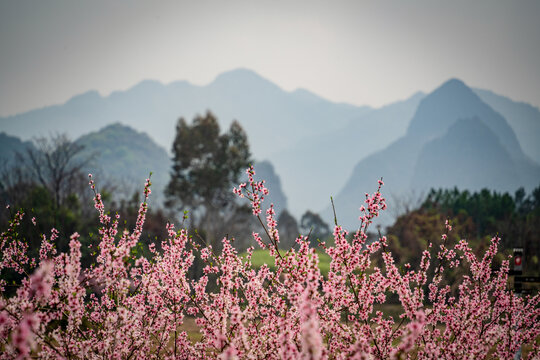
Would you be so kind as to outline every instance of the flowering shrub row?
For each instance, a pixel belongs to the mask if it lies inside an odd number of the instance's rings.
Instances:
[[[138,257],[133,250],[142,234],[150,188],[150,179],[146,183],[135,229],[131,232],[119,230],[119,216],[109,216],[91,178],[90,184],[95,193],[94,200],[101,224],[95,264],[87,268],[81,268],[81,245],[78,233],[72,234],[69,253],[57,254],[53,245],[57,232],[43,239],[38,259],[28,259],[26,242],[18,238],[17,227],[25,214],[19,212],[1,237],[1,272],[14,271],[25,276],[14,296],[7,297],[5,279],[0,280],[0,347],[2,359],[27,357],[89,359],[327,359],[395,359],[402,358],[439,359],[484,358],[489,354],[499,358],[512,358],[522,344],[530,344],[529,358],[539,357],[540,312],[538,296],[519,297],[507,289],[508,260],[495,272],[491,265],[499,240],[496,236],[484,256],[478,259],[465,240],[453,245],[446,243],[446,233],[438,249],[429,248],[424,251],[419,268],[398,269],[382,235],[377,241],[367,243],[367,229],[386,204],[381,192],[382,180],[375,194],[367,195],[361,210],[359,230],[350,236],[339,225],[334,228],[334,245],[320,244],[332,260],[327,278],[323,278],[318,268],[318,257],[306,236],[297,238],[297,248],[285,252],[279,248],[279,233],[272,205],[266,212],[266,219],[261,218],[263,201],[268,192],[263,183],[254,180],[255,171],[251,168],[247,170],[249,181],[233,190],[237,195],[250,200],[254,216],[259,218],[263,231],[253,234],[253,239],[275,259],[275,272],[264,266],[255,271],[250,264],[251,247],[246,258],[239,256],[228,238],[224,238],[220,253],[190,237],[187,230],[168,225],[168,237],[161,242],[161,252],[151,245],[152,258]],[[398,319],[374,310],[375,305],[385,303],[390,294],[398,294],[403,313]],[[442,279],[454,267],[466,267],[469,273],[460,280],[458,293],[454,295]],[[185,316],[194,317],[203,337],[193,344],[182,329]],[[204,275],[195,281],[186,276],[197,255],[205,262]],[[381,259],[381,268],[374,265],[374,259]]]

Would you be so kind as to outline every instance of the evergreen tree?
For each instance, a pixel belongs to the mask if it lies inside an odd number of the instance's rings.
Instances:
[[[182,211],[188,211],[188,222],[191,227],[198,229],[199,234],[203,234],[205,241],[219,245],[219,239],[227,234],[238,234],[233,227],[243,224],[237,220],[249,215],[249,209],[239,206],[232,191],[233,186],[237,185],[243,170],[249,166],[250,160],[250,152],[246,133],[237,121],[233,121],[228,132],[221,134],[217,119],[209,112],[204,116],[197,116],[191,125],[182,118],[178,121],[175,139],[173,143],[173,161],[171,178],[165,192],[167,197],[167,205]]]

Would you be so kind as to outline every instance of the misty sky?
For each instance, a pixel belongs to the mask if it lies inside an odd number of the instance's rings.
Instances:
[[[240,67],[250,68],[287,90],[305,88],[331,100],[356,104],[377,106],[407,97],[418,90],[430,91],[450,77],[459,77],[471,86],[485,88],[540,107],[540,1],[321,1],[263,0],[177,1],[87,1],[59,0],[51,1],[0,1],[0,117],[46,105],[62,103],[72,96],[94,88],[103,95],[130,87],[143,79],[156,79],[166,83],[183,79],[199,85],[208,84],[218,73]]]

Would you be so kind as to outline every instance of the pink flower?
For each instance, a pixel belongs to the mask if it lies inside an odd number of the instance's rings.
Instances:
[[[24,315],[21,321],[18,326],[15,330],[12,336],[13,345],[17,350],[19,354],[18,358],[22,359],[28,357],[31,351],[34,346],[34,332],[37,328],[39,324],[39,321],[36,314],[30,313]]]
[[[512,357],[521,344],[528,344],[531,358],[539,357],[540,348],[534,344],[540,333],[540,296],[519,297],[507,288],[509,261],[503,260],[499,271],[491,268],[501,239],[494,237],[484,255],[478,258],[465,239],[453,244],[449,222],[441,241],[426,244],[418,264],[398,266],[384,236],[375,241],[367,242],[371,224],[387,205],[381,193],[382,179],[375,193],[366,195],[358,230],[351,234],[338,225],[333,229],[334,240],[316,250],[310,247],[306,237],[299,236],[294,247],[287,251],[279,248],[279,233],[273,204],[266,210],[266,219],[262,218],[262,204],[268,192],[263,181],[254,181],[255,171],[251,166],[247,171],[249,181],[233,190],[237,195],[248,199],[262,229],[252,232],[253,241],[270,257],[267,264],[253,268],[254,248],[249,248],[246,255],[240,255],[231,238],[225,236],[218,247],[205,246],[187,229],[176,230],[172,224],[167,225],[165,238],[149,244],[150,257],[140,256],[137,251],[146,219],[150,180],[145,183],[145,200],[140,204],[134,230],[119,229],[119,216],[109,215],[91,177],[90,183],[99,220],[98,238],[90,247],[96,250],[92,265],[85,267],[80,259],[84,249],[78,233],[71,234],[68,252],[57,254],[53,244],[63,235],[53,229],[49,238],[43,236],[38,259],[28,257],[28,245],[16,235],[24,215],[19,211],[0,238],[0,271],[30,272],[14,294],[7,295],[5,279],[0,278],[0,338],[7,339],[2,348],[6,358],[28,358],[30,354],[45,358],[202,358],[241,359],[253,357],[275,359],[321,359],[329,357],[344,359],[405,358],[413,354],[419,358]],[[386,316],[376,308],[392,297],[399,299],[402,319]],[[447,283],[448,267],[461,267],[466,274],[455,281],[456,295]],[[191,342],[184,326],[187,321],[194,322],[201,336],[196,343]],[[328,273],[323,277],[319,269],[319,258],[323,250],[330,260]],[[198,277],[189,276],[195,267],[205,274]],[[34,263],[41,264],[34,272],[30,271]]]
[[[49,296],[51,292],[52,287],[54,280],[54,264],[50,261],[44,261],[38,269],[31,275],[30,280],[30,297],[34,297],[41,300],[46,300]]]

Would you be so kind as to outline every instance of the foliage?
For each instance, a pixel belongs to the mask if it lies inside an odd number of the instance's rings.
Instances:
[[[399,217],[393,225],[387,228],[387,234],[389,250],[394,254],[395,261],[399,265],[404,265],[408,263],[415,267],[419,266],[422,256],[422,252],[430,242],[434,242],[437,247],[440,242],[441,235],[444,231],[445,216],[437,211],[433,210],[422,210],[416,209],[409,212]],[[469,218],[458,217],[460,218],[452,218],[452,222],[453,232],[449,234],[451,242],[456,242],[463,238],[470,238],[469,234],[474,233],[474,225]],[[476,249],[479,253],[487,249],[483,249]]]
[[[29,257],[38,257],[43,236],[55,233],[53,245],[58,252],[67,252],[69,248],[69,235],[78,231],[82,244],[88,244],[99,222],[93,217],[91,192],[87,186],[86,176],[82,172],[82,168],[86,166],[93,155],[84,152],[84,145],[72,142],[64,133],[34,139],[32,143],[25,144],[21,143],[12,157],[12,161],[4,170],[0,178],[0,199],[7,208],[0,212],[0,226],[7,227],[14,213],[20,209],[26,209],[27,218],[19,224],[18,231],[21,238],[28,239]],[[88,266],[90,251],[84,246],[82,263]],[[11,274],[6,278],[11,282],[21,278],[15,274]],[[109,194],[103,190],[104,199],[109,198]]]
[[[189,125],[183,118],[179,119],[176,131],[176,137],[173,144],[173,161],[171,179],[166,189],[167,203],[170,207],[177,206],[180,211],[189,211],[189,223],[201,232],[205,240],[219,247],[217,236],[225,227],[230,226],[238,222],[246,222],[247,210],[235,201],[230,190],[239,180],[243,169],[250,164],[250,152],[246,134],[238,122],[233,121],[228,132],[220,134],[220,128],[216,118],[209,111],[204,117],[198,116],[194,119],[193,124]]]
[[[67,251],[69,242],[65,240],[72,233],[77,231],[81,232],[95,227],[97,223],[92,217],[92,212],[89,206],[92,202],[91,196],[83,196],[87,191],[86,181],[81,169],[90,158],[85,156],[80,156],[83,147],[74,143],[65,135],[53,135],[49,137],[38,138],[21,149],[13,157],[16,161],[11,163],[0,176],[0,198],[3,204],[9,205],[7,210],[0,212],[0,226],[6,226],[16,210],[22,208],[27,209],[27,215],[32,218],[39,218],[40,222],[35,226],[28,220],[22,224],[19,230],[22,236],[29,239],[30,256],[37,255],[43,234],[50,233],[52,227],[60,233],[59,241],[55,245],[59,251]]]
[[[70,235],[77,232],[82,246],[82,255],[81,262],[83,266],[89,266],[93,261],[92,255],[95,251],[89,247],[100,236],[96,229],[100,222],[95,217],[91,207],[92,197],[85,195],[93,193],[88,189],[86,180],[83,189],[76,187],[72,188],[64,201],[56,208],[54,198],[48,189],[36,183],[30,183],[20,182],[0,190],[0,198],[4,206],[0,211],[0,228],[7,228],[15,213],[19,210],[25,209],[25,217],[20,223],[17,229],[18,235],[28,243],[28,257],[38,257],[43,236],[51,236],[54,231],[55,235],[52,244],[57,252],[64,253],[69,250]],[[148,254],[148,246],[166,235],[167,214],[161,208],[153,211],[148,211],[146,218],[145,233],[141,238],[138,250],[143,254]],[[122,200],[117,203],[113,201],[110,193],[104,189],[101,193],[104,202],[116,208],[123,220],[119,225],[120,230],[131,228],[135,225],[140,202],[138,192],[130,200]],[[4,278],[10,283],[15,280],[20,280],[20,276],[13,274],[4,274]],[[12,197],[14,186],[20,194]]]
[[[179,120],[177,126],[177,133],[173,146],[173,167],[171,180],[168,186],[167,191],[171,203],[179,203],[181,207],[191,210],[204,206],[221,206],[232,198],[228,191],[232,185],[238,182],[241,172],[249,163],[249,148],[247,142],[246,134],[237,122],[233,122],[228,133],[220,134],[220,129],[217,120],[210,112],[204,117],[197,116],[190,127],[184,119]]]
[[[430,242],[424,250],[418,268],[398,269],[384,237],[366,244],[368,227],[387,205],[379,189],[372,195],[366,195],[366,206],[361,206],[360,228],[349,241],[346,231],[339,226],[334,227],[334,245],[320,244],[330,259],[328,277],[324,279],[319,269],[319,256],[303,236],[297,238],[298,249],[282,250],[273,205],[266,212],[266,222],[261,218],[262,204],[268,193],[263,182],[254,181],[254,169],[249,168],[247,182],[234,189],[235,194],[250,201],[253,214],[263,226],[263,234],[252,234],[261,249],[267,250],[275,265],[274,271],[263,265],[257,271],[252,268],[253,248],[248,249],[246,257],[239,256],[228,237],[223,238],[221,251],[198,243],[186,229],[176,230],[173,224],[167,224],[167,237],[161,241],[161,252],[150,246],[152,257],[148,259],[133,251],[140,241],[147,212],[150,180],[146,185],[133,231],[119,231],[119,217],[106,214],[100,193],[96,192],[94,199],[100,222],[99,242],[91,245],[97,252],[94,266],[81,266],[81,245],[77,232],[71,236],[68,252],[58,254],[52,245],[54,235],[43,239],[38,258],[32,260],[26,256],[27,244],[16,232],[25,215],[19,211],[1,237],[1,272],[15,271],[25,275],[15,295],[0,299],[1,357],[77,358],[152,359],[164,358],[199,359],[267,358],[272,359],[381,359],[413,357],[421,359],[448,358],[484,358],[491,353],[500,358],[511,358],[522,344],[530,344],[529,358],[540,357],[540,347],[536,341],[540,333],[540,295],[520,297],[507,289],[508,260],[504,260],[496,272],[490,267],[500,239],[494,236],[484,256],[477,257],[464,239],[454,243],[448,236],[452,229],[447,222],[443,245],[435,248]],[[449,268],[463,267],[468,274],[459,279],[459,293],[454,298],[442,281]],[[377,305],[385,303],[390,294],[397,294],[402,308],[401,320],[374,310]],[[186,316],[195,317],[202,337],[193,344],[181,328]],[[196,253],[205,261],[204,277],[189,281],[187,274]],[[374,259],[382,259],[382,266],[373,266]]]
[[[449,190],[433,190],[429,193],[421,207],[421,212],[434,210],[443,216],[452,219],[456,219],[458,223],[466,225],[466,229],[459,232],[460,236],[469,238],[473,242],[480,242],[487,237],[497,234],[502,238],[501,247],[503,251],[510,252],[513,247],[523,247],[525,252],[524,269],[535,275],[540,275],[540,185],[527,195],[523,188],[518,189],[513,196],[508,193],[500,193],[486,189],[472,193],[466,190],[460,191],[456,188]]]

